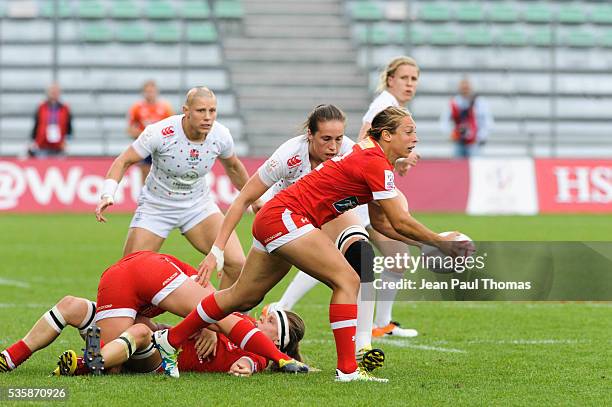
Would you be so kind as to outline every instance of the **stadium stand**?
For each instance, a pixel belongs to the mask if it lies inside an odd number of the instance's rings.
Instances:
[[[469,75],[477,92],[487,97],[497,122],[485,155],[565,154],[595,156],[612,155],[612,101],[608,74],[612,66],[612,5],[602,1],[552,1],[508,0],[504,1],[438,0],[77,0],[0,0],[0,155],[21,154],[25,149],[35,103],[50,81],[57,78],[63,87],[65,100],[75,109],[75,136],[68,151],[75,154],[115,154],[130,141],[124,133],[124,117],[130,102],[137,99],[142,81],[150,77],[159,81],[162,93],[178,111],[184,90],[196,83],[209,84],[219,96],[220,119],[232,129],[241,152],[264,156],[289,136],[299,132],[299,126],[309,110],[318,103],[336,103],[348,113],[348,136],[355,137],[362,117],[374,93],[378,71],[391,57],[401,54],[413,55],[423,69],[417,96],[410,107],[417,118],[424,156],[451,156],[452,145],[438,127],[438,116],[464,74]],[[57,21],[57,41],[53,38]]]
[[[427,156],[451,156],[451,145],[439,129],[438,116],[464,74],[470,77],[478,93],[486,96],[496,119],[496,125],[484,154],[490,155],[533,155],[610,156],[612,152],[611,90],[605,78],[612,65],[608,48],[612,46],[612,6],[602,1],[567,1],[537,2],[521,0],[505,1],[440,1],[348,0],[345,11],[352,22],[352,38],[358,49],[359,65],[369,72],[369,92],[374,92],[378,71],[390,57],[401,54],[413,55],[423,68],[417,96],[410,107],[417,119],[421,141],[420,150]],[[388,17],[388,8],[396,10],[403,7],[406,18],[400,21]],[[369,18],[364,16],[364,10],[373,10]]]
[[[351,41],[351,21],[345,17],[344,1],[314,0],[243,0],[244,24],[242,36],[224,39],[225,52],[247,131],[251,154],[262,156],[270,153],[290,136],[301,134],[300,126],[312,108],[321,103],[335,103],[348,114],[348,136],[356,137],[364,110],[368,105],[367,77],[364,70],[356,65],[357,55],[356,48]],[[367,18],[369,11],[365,10],[362,15]]]
[[[68,153],[78,155],[110,155],[119,153],[130,141],[125,131],[127,109],[138,99],[142,83],[150,77],[158,82],[163,97],[171,102],[174,109],[179,112],[185,92],[190,87],[198,84],[210,86],[218,95],[220,120],[231,129],[240,153],[248,151],[242,133],[242,121],[218,33],[226,20],[235,21],[242,19],[241,3],[235,0],[231,2],[198,0],[58,0],[1,0],[0,45],[0,155],[21,155],[27,147],[35,107],[48,84],[56,79],[62,86],[64,100],[73,108],[75,136],[69,143]],[[211,5],[221,7],[220,17],[211,12]],[[57,21],[57,41],[53,38]]]

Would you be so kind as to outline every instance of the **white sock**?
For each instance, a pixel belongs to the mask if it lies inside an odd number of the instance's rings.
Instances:
[[[296,303],[320,281],[301,271],[299,271],[292,281],[277,304],[284,309],[291,310]]]
[[[397,288],[387,288],[378,290],[377,295],[376,310],[375,325],[378,327],[383,327],[389,324],[392,319],[392,309],[397,292]],[[394,286],[403,278],[403,274],[386,270],[384,270],[381,277],[383,286],[389,287],[388,283],[396,284]]]
[[[358,305],[357,322],[355,340],[355,348],[357,352],[364,347],[371,345],[371,340],[375,302],[375,292],[373,282],[361,283],[358,299]]]

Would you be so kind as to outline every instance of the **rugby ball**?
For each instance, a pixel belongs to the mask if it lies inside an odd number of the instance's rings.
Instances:
[[[421,249],[422,264],[424,268],[436,273],[454,273],[460,271],[456,269],[454,261],[451,257],[445,254],[436,247],[424,244]],[[461,233],[453,240],[458,241],[467,241],[472,242],[471,238],[464,234]],[[439,235],[443,237],[447,236],[454,232],[441,232]],[[471,256],[473,251],[466,253],[466,257]]]

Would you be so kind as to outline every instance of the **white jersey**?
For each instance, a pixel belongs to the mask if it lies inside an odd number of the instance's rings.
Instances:
[[[139,200],[143,199],[178,208],[189,208],[196,204],[210,193],[204,176],[209,173],[217,157],[228,158],[234,155],[234,144],[229,130],[219,122],[215,121],[204,142],[198,143],[189,140],[183,131],[182,122],[183,115],[175,115],[148,126],[131,145],[142,158],[152,155],[152,166]]]
[[[362,119],[362,123],[372,123],[372,121],[377,114],[389,107],[399,107],[400,105],[397,99],[389,92],[385,90],[378,95],[371,103],[368,110]]]
[[[266,161],[258,170],[258,174],[261,179],[269,188],[267,192],[262,196],[263,200],[268,201],[275,195],[293,184],[301,178],[311,172],[311,165],[309,157],[309,145],[307,135],[302,135],[290,139],[281,145]],[[344,135],[338,155],[343,155],[351,150],[355,143]]]

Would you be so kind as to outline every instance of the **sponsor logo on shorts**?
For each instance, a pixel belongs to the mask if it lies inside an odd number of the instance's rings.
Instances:
[[[174,126],[170,126],[163,128],[161,131],[161,133],[163,137],[167,137],[171,136],[175,134]]]
[[[113,304],[108,304],[106,305],[98,306],[97,309],[98,312],[103,310],[108,309],[113,307]]]
[[[175,278],[179,275],[178,271],[176,272],[168,278],[162,283],[162,286],[166,286],[169,283]]]
[[[282,235],[282,232],[278,232],[273,235],[269,237],[264,240],[264,244],[266,244],[279,237]]]
[[[388,170],[384,170],[385,176],[385,189],[388,191],[392,191],[395,189],[394,180],[394,175],[392,171]]]
[[[292,157],[287,160],[287,164],[289,168],[293,168],[299,166],[302,162],[302,161],[299,154]]]

